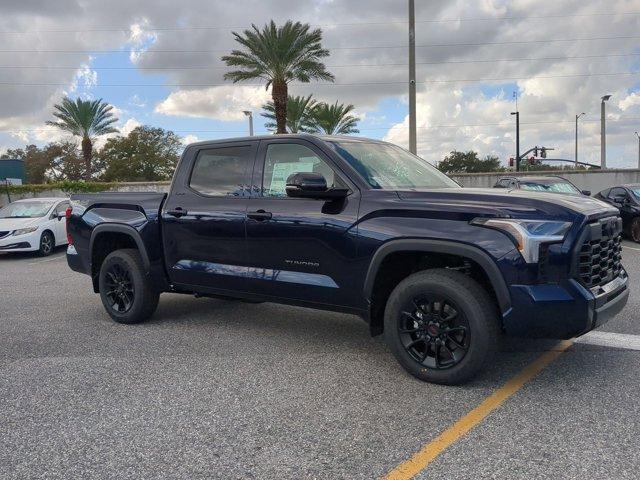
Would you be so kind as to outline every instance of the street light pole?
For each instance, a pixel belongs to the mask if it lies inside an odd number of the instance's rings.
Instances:
[[[248,117],[249,121],[249,136],[253,136],[254,135],[253,126],[253,118],[252,111],[243,111],[244,115]]]
[[[515,111],[517,112],[511,112],[511,115],[515,115],[516,117],[516,156],[515,163],[516,171],[517,173],[520,169],[520,145],[519,118],[519,111]]]
[[[610,94],[601,97],[601,169],[606,169],[606,137],[605,114],[605,102],[611,98]]]
[[[638,139],[638,169],[640,169],[640,136],[638,132],[636,130],[635,134]]]
[[[409,24],[409,149],[412,154],[417,154],[417,139],[416,100],[416,72],[415,49],[415,4],[414,0],[409,0],[408,8],[409,8],[408,16]]]
[[[575,163],[575,167],[577,170],[578,166],[578,119],[586,113],[582,112],[581,114],[575,116],[575,155],[574,159]]]

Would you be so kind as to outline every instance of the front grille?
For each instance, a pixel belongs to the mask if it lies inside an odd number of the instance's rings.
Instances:
[[[3,237],[9,236],[7,235],[11,232],[9,231],[0,231],[0,238],[5,238]]]
[[[622,223],[620,217],[610,217],[587,225],[578,256],[577,272],[580,281],[588,288],[603,286],[619,276],[623,269],[621,262]]]

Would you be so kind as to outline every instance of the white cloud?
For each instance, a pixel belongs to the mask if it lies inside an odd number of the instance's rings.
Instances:
[[[190,134],[188,135],[187,135],[182,138],[182,142],[184,145],[188,145],[199,141],[199,139],[196,135]]]
[[[243,110],[259,110],[263,104],[270,99],[270,94],[264,88],[232,85],[195,90],[182,90],[172,93],[155,107],[156,112],[166,115],[207,118],[225,121],[239,121],[244,119]]]
[[[120,130],[120,135],[124,136],[128,136],[135,128],[140,126],[143,124],[134,118],[129,118],[123,125],[119,130]]]
[[[625,111],[633,107],[640,106],[640,93],[634,92],[627,96],[622,100],[618,103],[618,107],[623,111]]]

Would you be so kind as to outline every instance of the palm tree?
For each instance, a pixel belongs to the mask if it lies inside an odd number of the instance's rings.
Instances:
[[[313,119],[318,131],[329,135],[358,133],[357,124],[360,119],[350,114],[355,109],[352,104],[345,105],[336,103],[332,105],[322,102],[317,105],[313,112]]]
[[[329,81],[333,81],[334,77],[319,60],[329,55],[329,51],[321,47],[322,33],[320,29],[310,30],[310,25],[289,21],[279,28],[273,20],[260,31],[254,24],[251,30],[246,30],[241,34],[233,32],[236,41],[243,46],[244,50],[234,50],[228,55],[221,57],[227,65],[238,69],[225,74],[224,78],[237,82],[255,79],[265,80],[267,90],[271,85],[276,125],[276,133],[286,133],[288,85],[292,80],[307,83],[313,79]]]
[[[288,96],[287,103],[286,129],[288,133],[311,132],[315,131],[313,119],[313,111],[317,103],[310,93],[307,97],[301,96]],[[271,130],[275,129],[277,125],[275,121],[275,107],[273,101],[269,101],[262,107],[264,111],[263,116],[269,120],[264,126]]]
[[[47,125],[54,126],[81,138],[81,146],[85,168],[85,180],[91,180],[93,144],[95,137],[110,133],[119,132],[111,125],[119,120],[110,112],[114,107],[101,100],[85,101],[79,98],[75,102],[66,96],[60,104],[56,104],[54,115],[59,121],[46,121]]]

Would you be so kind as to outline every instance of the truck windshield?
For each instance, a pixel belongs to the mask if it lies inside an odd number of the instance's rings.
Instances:
[[[440,188],[460,188],[458,184],[420,157],[415,156],[399,147],[388,144],[373,142],[351,141],[330,141],[329,144],[359,173],[372,188],[390,190],[416,190]]]
[[[36,218],[45,216],[53,204],[49,202],[42,202],[34,201],[32,202],[17,202],[9,204],[0,209],[0,218]]]

